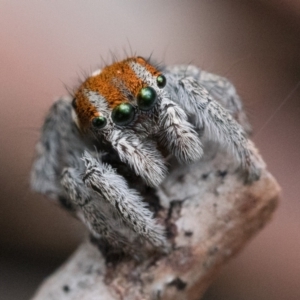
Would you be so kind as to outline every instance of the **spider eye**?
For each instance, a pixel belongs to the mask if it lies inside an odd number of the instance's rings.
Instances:
[[[92,124],[95,128],[100,129],[101,129],[105,127],[107,123],[107,119],[106,118],[102,116],[97,116],[99,117],[95,117],[92,121]]]
[[[135,114],[134,108],[131,104],[127,103],[122,103],[113,109],[112,114],[112,120],[113,120],[115,124],[122,126],[127,125],[133,121]]]
[[[72,106],[75,110],[76,109],[77,105],[76,101],[77,103],[77,99],[75,98],[73,98],[72,102]]]
[[[156,79],[158,87],[161,88],[165,87],[166,83],[166,77],[163,75],[159,75]]]
[[[149,87],[145,87],[140,90],[137,96],[137,100],[139,108],[146,111],[151,109],[155,104],[157,100],[157,96],[156,92],[152,87],[148,86]]]

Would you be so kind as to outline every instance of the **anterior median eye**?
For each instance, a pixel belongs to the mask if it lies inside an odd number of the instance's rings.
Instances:
[[[156,79],[158,87],[161,88],[165,87],[167,80],[166,82],[166,77],[163,75],[158,75]]]
[[[145,87],[140,90],[137,96],[137,100],[139,108],[146,111],[151,109],[155,104],[157,100],[157,96],[156,92],[153,88],[149,86],[150,87]]]
[[[112,119],[115,124],[118,125],[122,126],[127,125],[133,121],[135,114],[134,108],[131,104],[127,103],[122,103],[113,109],[112,114]]]
[[[100,129],[101,129],[105,127],[107,123],[107,119],[106,118],[102,116],[97,116],[99,117],[95,117],[92,121],[92,124],[95,128]]]

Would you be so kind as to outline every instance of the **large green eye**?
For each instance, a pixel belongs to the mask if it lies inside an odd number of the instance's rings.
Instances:
[[[145,87],[140,90],[137,96],[137,100],[139,108],[146,111],[151,109],[155,104],[157,99],[157,95],[155,90],[152,87],[148,86],[150,87]]]
[[[134,108],[131,104],[127,103],[122,103],[113,109],[112,114],[112,120],[113,120],[115,124],[122,126],[127,125],[133,121],[135,114]]]
[[[158,87],[161,88],[165,87],[167,80],[166,82],[166,77],[163,75],[159,75],[156,79]]]
[[[100,129],[101,129],[105,127],[107,123],[107,119],[106,118],[102,116],[97,116],[99,117],[95,117],[92,121],[92,124],[95,128]]]

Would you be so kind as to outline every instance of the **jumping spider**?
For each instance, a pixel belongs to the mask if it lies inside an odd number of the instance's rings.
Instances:
[[[249,183],[259,178],[260,173],[259,168],[251,148],[251,143],[247,138],[248,128],[244,128],[239,124],[247,124],[240,100],[232,84],[224,78],[203,71],[193,66],[176,66],[160,69],[155,67],[142,57],[133,57],[114,63],[94,73],[83,82],[73,95],[73,100],[62,99],[54,103],[44,123],[40,140],[37,145],[37,154],[32,168],[31,181],[33,189],[60,202],[84,222],[95,238],[104,240],[111,246],[124,249],[133,241],[132,237],[148,241],[157,248],[164,249],[167,245],[163,227],[157,223],[138,190],[142,181],[146,186],[157,187],[167,175],[166,163],[167,157],[173,155],[182,163],[198,161],[203,154],[202,145],[200,138],[206,134],[221,145],[226,145],[246,173],[246,179]]]

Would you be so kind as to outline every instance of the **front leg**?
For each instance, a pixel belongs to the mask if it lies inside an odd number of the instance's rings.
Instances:
[[[169,76],[169,80],[172,94],[176,94],[176,99],[174,96],[174,101],[178,101],[181,106],[193,120],[197,128],[204,129],[208,133],[210,138],[229,147],[230,149],[247,173],[247,181],[251,182],[259,179],[260,175],[260,169],[257,162],[257,159],[252,151],[253,147],[251,142],[247,139],[247,135],[241,125],[237,123],[227,110],[210,96],[208,91],[203,87],[192,77],[187,77],[179,79],[174,76]]]
[[[107,206],[104,199],[100,197],[87,187],[85,185],[82,180],[82,177],[77,169],[73,168],[65,168],[62,173],[61,183],[67,195],[68,195],[76,209],[77,216],[85,223],[89,230],[95,238],[102,238],[108,242],[112,246],[116,249],[121,249],[126,252],[134,254],[133,246],[131,247],[127,239],[116,230],[120,227],[119,222],[113,218],[111,211]]]
[[[157,247],[162,248],[166,248],[167,245],[162,226],[158,225],[153,218],[153,214],[146,206],[137,192],[131,189],[129,189],[127,183],[123,177],[119,175],[108,165],[102,163],[92,157],[89,153],[85,152],[83,158],[86,169],[83,180],[86,186],[90,188],[115,209],[119,216],[131,229]]]
[[[247,134],[251,133],[252,129],[247,116],[245,112],[243,103],[234,86],[227,78],[202,70],[197,67],[193,65],[174,65],[166,67],[166,72],[171,74],[179,79],[186,77],[191,77],[207,90],[212,98],[222,105],[225,109],[229,111],[230,113],[238,123],[242,125]]]
[[[134,132],[127,130],[128,131],[118,129],[114,129],[106,138],[110,142],[112,146],[117,152],[119,156],[121,161],[127,164],[134,170],[135,174],[141,176],[145,181],[149,185],[153,187],[158,186],[162,181],[164,179],[167,172],[164,162],[164,159],[160,152],[156,148],[156,144],[150,141],[144,141],[142,142]]]
[[[159,126],[160,130],[158,134],[159,135],[160,143],[164,146],[182,162],[192,162],[200,159],[203,153],[202,145],[197,132],[194,129],[193,125],[187,121],[188,117],[182,108],[171,100],[164,96],[160,104],[159,113]]]

